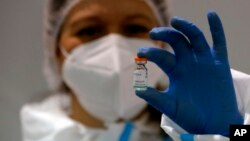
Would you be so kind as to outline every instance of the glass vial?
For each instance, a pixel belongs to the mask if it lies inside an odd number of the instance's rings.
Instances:
[[[145,58],[135,57],[134,59],[136,64],[137,64],[136,68],[133,75],[134,79],[133,77],[133,86],[135,89],[135,90],[139,91],[143,91],[147,90],[147,84],[148,74],[146,66],[145,66],[147,62],[147,58]]]

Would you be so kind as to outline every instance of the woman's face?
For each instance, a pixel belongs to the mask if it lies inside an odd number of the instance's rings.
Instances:
[[[81,0],[70,12],[66,18],[59,35],[58,42],[57,46],[62,48],[69,53],[76,47],[84,43],[90,42],[94,40],[109,34],[113,33],[132,38],[140,38],[149,39],[148,34],[150,30],[154,27],[159,25],[152,11],[148,5],[142,0]],[[57,48],[57,52],[59,63],[61,69],[64,61],[64,57],[61,52],[59,48]],[[83,109],[83,113],[85,116],[87,112]],[[72,103],[77,103],[76,101]],[[74,107],[80,107],[79,106]]]
[[[62,47],[68,52],[72,51],[73,48],[81,44],[89,42],[109,34],[114,33],[122,35],[127,37],[144,38],[148,38],[148,32],[154,27],[159,25],[152,11],[146,3],[142,0],[83,0],[73,8],[70,12],[64,23],[59,37],[58,44],[59,47]]]

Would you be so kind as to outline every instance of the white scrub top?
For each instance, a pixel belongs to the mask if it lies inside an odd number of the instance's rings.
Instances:
[[[83,125],[73,120],[69,117],[70,109],[70,98],[65,94],[56,94],[51,96],[43,101],[39,103],[35,103],[26,105],[21,109],[21,120],[23,136],[23,141],[164,141],[160,135],[160,129],[158,124],[148,125],[146,123],[146,118],[141,120],[134,123],[120,123],[108,124],[106,129],[102,129],[90,128]]]
[[[69,97],[64,94],[58,94],[51,96],[42,102],[25,105],[21,110],[21,120],[23,135],[23,141],[119,141],[122,134],[128,132],[131,128],[131,134],[129,134],[130,141],[163,141],[158,135],[159,132],[157,127],[147,126],[143,120],[135,123],[133,130],[129,124],[120,123],[122,124],[111,124],[107,125],[107,129],[97,129],[89,128],[73,120],[69,117],[70,101]],[[233,78],[236,94],[237,99],[238,107],[242,115],[244,115],[244,124],[250,124],[250,76],[246,74],[233,70],[231,71]],[[195,135],[189,134],[183,129],[166,116],[164,114],[162,117],[161,126],[166,133],[175,141],[182,141],[180,137],[185,135],[186,141],[229,141],[229,138],[219,135]]]
[[[239,109],[241,114],[244,115],[244,124],[250,124],[250,75],[245,74],[241,72],[231,69],[234,85],[236,93],[238,108]],[[188,134],[184,129],[179,126],[173,121],[171,119],[164,115],[162,115],[161,128],[175,141],[229,141],[229,138],[219,135],[196,135]],[[185,138],[185,140],[181,140],[181,136]]]

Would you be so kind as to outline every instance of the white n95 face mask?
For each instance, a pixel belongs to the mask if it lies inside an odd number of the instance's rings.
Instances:
[[[133,87],[133,72],[135,68],[134,58],[139,47],[152,47],[156,45],[151,41],[143,39],[136,39],[123,37],[115,34],[111,34],[92,42],[76,47],[70,55],[65,60],[63,68],[63,78],[66,83],[73,91],[76,95],[81,105],[92,115],[105,122],[113,122],[121,118],[122,119],[128,120],[138,115],[146,106],[146,102],[136,96]],[[149,75],[148,85],[154,86],[159,78],[163,73],[157,66],[152,63],[148,62],[147,66]]]

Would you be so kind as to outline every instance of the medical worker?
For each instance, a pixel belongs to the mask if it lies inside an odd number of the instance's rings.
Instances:
[[[164,114],[162,118],[162,127],[169,136],[174,140],[228,140],[228,125],[234,124],[248,123],[247,108],[249,90],[248,88],[249,76],[233,70],[231,75],[226,54],[226,46],[221,23],[216,13],[210,12],[208,16],[214,43],[211,51],[200,30],[194,25],[181,18],[173,18],[171,23],[174,28],[167,28],[169,21],[168,3],[164,0],[118,0],[71,0],[48,0],[46,5],[45,32],[46,45],[45,52],[46,56],[45,65],[46,78],[53,93],[45,101],[25,105],[21,111],[21,116],[23,135],[23,140],[29,141],[148,141],[168,140],[161,133],[159,126],[153,117],[157,115],[155,111],[147,107],[146,102],[136,97],[135,92],[132,87],[132,74],[134,67],[133,59],[135,55],[147,58],[159,66],[159,68],[152,63],[148,62],[149,84],[153,87],[157,85],[164,74],[168,75],[170,81],[168,89],[160,93],[151,87],[145,92],[136,92],[137,95]],[[159,41],[168,42],[174,51],[174,55],[165,44]],[[151,40],[147,33],[154,27],[162,27],[153,29],[150,33]]]
[[[48,0],[45,12],[45,74],[52,92],[50,96],[43,101],[26,105],[22,108],[21,113],[23,136],[23,141],[133,141],[164,141],[166,134],[160,127],[161,113],[151,107],[149,107],[145,101],[136,96],[132,84],[135,64],[133,59],[136,55],[139,48],[145,46],[159,46],[163,47],[163,44],[152,40],[148,37],[148,33],[153,27],[167,25],[169,18],[168,14],[167,1],[134,0]],[[160,77],[165,74],[155,65],[148,63],[149,70],[152,74],[148,84],[155,87]]]

